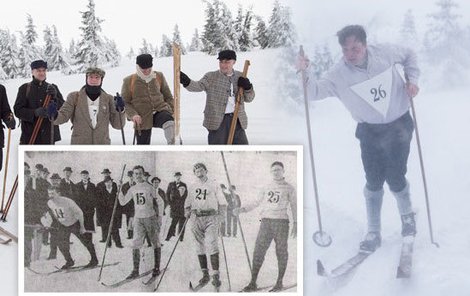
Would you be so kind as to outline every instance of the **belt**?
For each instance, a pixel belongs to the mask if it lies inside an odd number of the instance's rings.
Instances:
[[[218,211],[214,209],[209,209],[211,210],[195,210],[196,217],[200,217],[207,216],[217,215],[218,213]]]
[[[233,117],[234,113],[233,112],[231,113],[225,113],[224,116],[228,116]]]

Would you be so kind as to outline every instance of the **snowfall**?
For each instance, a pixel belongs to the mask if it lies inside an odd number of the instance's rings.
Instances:
[[[287,107],[281,102],[290,98],[279,98],[276,94],[276,84],[281,83],[271,69],[277,51],[257,51],[241,55],[237,64],[240,69],[245,58],[252,60],[249,74],[256,91],[255,101],[246,106],[250,122],[247,132],[251,144],[304,144],[304,295],[458,295],[470,295],[470,227],[470,202],[466,199],[470,188],[470,181],[465,176],[470,165],[470,141],[466,140],[466,135],[470,134],[470,118],[467,111],[470,107],[468,87],[431,88],[429,84],[421,85],[421,92],[415,99],[415,103],[429,192],[434,236],[440,248],[430,243],[423,187],[415,138],[412,143],[407,176],[411,186],[413,206],[417,214],[417,233],[411,279],[396,279],[396,269],[399,258],[401,240],[400,233],[400,221],[393,198],[386,189],[382,211],[382,247],[362,264],[348,282],[340,286],[331,283],[316,274],[316,260],[322,259],[327,269],[332,269],[357,252],[359,243],[366,231],[364,200],[362,193],[364,179],[358,142],[354,137],[355,123],[338,99],[333,98],[311,104],[311,124],[323,228],[333,239],[332,245],[327,248],[318,247],[311,239],[313,233],[318,229],[311,174],[308,158],[308,142],[305,118],[301,105],[297,111]],[[204,100],[204,93],[189,93],[182,89],[182,136],[185,144],[205,144],[207,135],[202,123]],[[7,289],[5,295],[13,295],[16,291],[17,271],[17,252],[15,246],[1,246],[0,260],[2,264],[1,285]],[[217,66],[215,58],[197,54],[183,57],[182,70],[192,78],[197,79]],[[120,90],[122,78],[134,71],[134,63],[128,62],[118,68],[108,69],[103,88],[110,93]],[[63,76],[59,73],[50,73],[47,80],[58,84],[63,94],[78,89],[84,82],[84,75]],[[84,288],[102,291],[110,291],[96,283],[96,271],[86,271],[79,275]],[[68,280],[57,275],[53,277],[37,277],[38,286],[47,286],[52,289],[60,289],[56,283]],[[2,226],[17,233],[17,201],[15,201],[8,222]],[[17,87],[27,80],[14,80],[5,83],[12,106]],[[161,68],[171,82],[171,58],[156,61],[157,70]],[[61,127],[63,141],[57,144],[67,145],[70,138],[70,126],[65,125]],[[163,144],[163,133],[154,129],[152,144]],[[121,144],[120,131],[112,131],[112,144]],[[132,129],[130,124],[125,127],[128,142],[132,141]],[[241,288],[246,279],[238,278],[232,285]],[[120,259],[130,263],[128,251],[124,250]],[[257,229],[246,229],[247,237],[254,236]],[[12,138],[13,144],[18,142],[19,132],[15,131]],[[118,268],[124,275],[128,270],[122,262]],[[263,268],[259,281],[269,283],[270,279],[263,278]],[[131,284],[134,289],[141,289],[141,283]],[[10,185],[16,169],[12,169],[9,179]],[[188,260],[192,268],[196,268],[193,260]],[[292,279],[289,270],[285,282]],[[17,159],[14,151],[11,159]],[[121,288],[128,291],[132,286]],[[168,251],[163,250],[163,259]]]

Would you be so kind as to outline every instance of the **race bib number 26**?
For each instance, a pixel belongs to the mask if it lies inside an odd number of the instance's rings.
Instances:
[[[388,111],[390,103],[390,98],[393,78],[392,73],[392,66],[386,70],[378,75],[370,79],[352,86],[350,87],[352,91],[358,95],[362,99],[371,106],[383,116],[385,117]]]

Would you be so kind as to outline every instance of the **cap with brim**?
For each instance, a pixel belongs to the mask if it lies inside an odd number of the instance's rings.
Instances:
[[[235,51],[231,50],[223,50],[219,52],[217,60],[236,60],[236,55]]]
[[[43,60],[37,60],[33,61],[30,65],[32,70],[35,69],[43,68],[47,69],[47,62],[46,62]]]

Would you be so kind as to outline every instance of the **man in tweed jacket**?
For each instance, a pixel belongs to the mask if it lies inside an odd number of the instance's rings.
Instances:
[[[187,90],[191,92],[198,92],[205,91],[207,95],[204,113],[204,119],[203,126],[209,130],[208,139],[208,144],[227,144],[229,133],[239,87],[243,87],[243,92],[233,142],[233,144],[248,144],[247,136],[245,132],[248,122],[244,106],[244,102],[250,102],[254,99],[255,93],[253,87],[248,78],[241,77],[241,72],[232,69],[236,61],[236,53],[231,50],[223,50],[218,54],[219,66],[219,70],[206,73],[202,79],[198,81],[191,80],[185,73],[181,72],[180,81]]]

